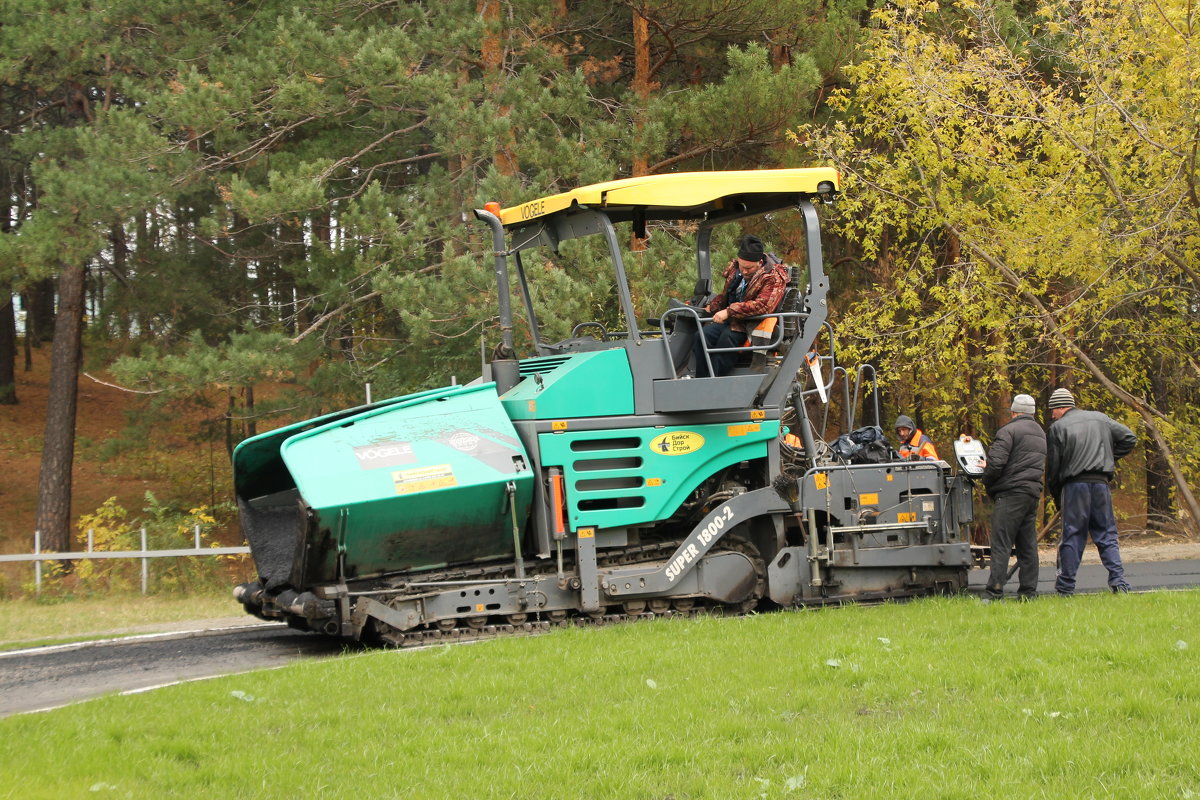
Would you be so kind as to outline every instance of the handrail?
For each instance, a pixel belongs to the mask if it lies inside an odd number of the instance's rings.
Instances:
[[[823,362],[828,362],[830,366],[829,379],[823,386],[827,398],[836,379],[836,360],[834,331],[831,323],[827,319],[822,321],[821,327],[827,330],[829,335],[829,345],[830,353],[827,355],[818,355],[817,358]],[[815,387],[811,389],[802,389],[800,393],[800,397],[805,397],[815,394],[819,394],[819,389]]]
[[[771,340],[761,345],[750,344],[749,337],[746,344],[736,347],[710,348],[702,338],[700,340],[710,376],[713,372],[710,354],[715,353],[758,351],[766,351],[778,348],[783,340],[783,325],[778,323],[773,331]],[[660,318],[659,323],[669,370],[673,373],[674,365],[670,350],[667,326],[667,321],[671,316],[688,315],[695,319],[698,333],[702,330],[703,323],[712,321],[713,317],[701,317],[698,310],[690,305],[667,309]],[[781,322],[785,319],[803,320],[809,316],[806,312],[773,312],[775,313],[738,318],[746,322],[758,322],[775,317]]]
[[[855,420],[857,418],[859,395],[866,371],[870,370],[870,380],[872,384],[872,394],[874,402],[875,425],[881,428],[880,409],[877,372],[873,364],[867,363],[860,365],[856,371],[854,398],[852,407]]]

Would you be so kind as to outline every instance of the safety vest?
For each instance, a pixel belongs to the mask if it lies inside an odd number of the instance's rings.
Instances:
[[[916,429],[909,441],[902,444],[899,448],[899,453],[902,458],[917,458],[923,460],[940,460],[933,443],[920,429]]]

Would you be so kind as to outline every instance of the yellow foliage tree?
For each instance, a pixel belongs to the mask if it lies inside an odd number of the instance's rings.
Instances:
[[[1200,508],[1190,485],[1200,469],[1196,399],[1200,394],[1200,291],[1196,144],[1200,135],[1200,52],[1194,8],[1184,0],[1097,0],[1044,3],[1033,24],[1023,24],[1000,2],[965,0],[948,4],[901,0],[876,11],[866,58],[849,71],[854,86],[836,99],[845,114],[842,123],[802,137],[836,161],[848,177],[841,232],[861,242],[881,281],[846,317],[855,355],[912,366],[904,377],[927,393],[931,415],[947,423],[960,415],[964,397],[977,398],[1025,389],[1039,375],[1043,389],[1070,384],[1089,401],[1141,424],[1149,454],[1160,455],[1171,475],[1185,526],[1200,534]],[[1170,391],[1152,393],[1152,383],[1166,375]]]

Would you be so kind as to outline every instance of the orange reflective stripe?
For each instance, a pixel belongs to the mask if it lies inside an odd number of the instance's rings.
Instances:
[[[936,449],[931,440],[918,428],[909,441],[902,444],[898,450],[902,457],[909,457],[913,455],[921,459],[940,460]]]
[[[553,513],[553,517],[554,533],[561,534],[565,532],[564,486],[564,479],[562,474],[553,474],[550,481],[551,495],[551,502]]]
[[[778,321],[778,317],[770,317],[760,321],[747,338],[743,346],[751,346],[753,338],[765,339],[764,344],[769,342],[772,337]]]

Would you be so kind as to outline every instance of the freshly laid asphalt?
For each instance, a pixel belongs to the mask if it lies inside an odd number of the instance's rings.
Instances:
[[[49,709],[111,693],[132,693],[175,683],[281,666],[299,659],[326,658],[359,651],[322,636],[295,631],[280,624],[266,623],[206,629],[193,622],[192,628],[159,634],[0,653],[0,716]],[[1126,578],[1135,591],[1200,587],[1200,559],[1125,563]],[[1108,591],[1106,569],[1096,564],[1083,564],[1078,572],[1077,591],[1081,593]],[[1055,569],[1051,566],[1039,568],[1039,594],[1054,594]],[[982,593],[987,577],[986,570],[970,570],[969,593]],[[1006,587],[1006,594],[1016,596],[1016,577]]]
[[[0,716],[51,708],[110,693],[129,693],[175,683],[280,666],[298,659],[335,656],[347,650],[343,644],[321,636],[299,632],[277,622],[213,630],[200,629],[0,653]]]
[[[1125,576],[1134,591],[1195,587],[1200,585],[1200,558],[1183,560],[1148,562],[1125,562],[1124,567]],[[1084,563],[1077,571],[1076,593],[1109,591],[1107,570],[1101,565]],[[1052,566],[1039,566],[1038,595],[1055,595],[1056,568]],[[989,574],[987,570],[974,569],[969,572],[969,592],[982,594]],[[1005,594],[1015,596],[1018,586],[1017,578],[1014,574],[1005,587]],[[1016,561],[1010,561],[1010,566]]]

